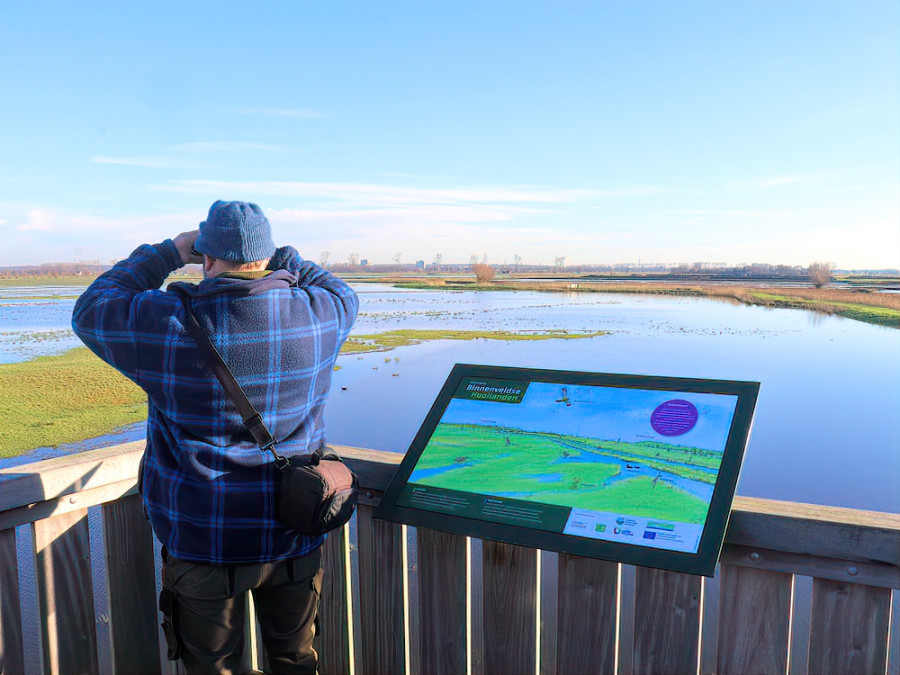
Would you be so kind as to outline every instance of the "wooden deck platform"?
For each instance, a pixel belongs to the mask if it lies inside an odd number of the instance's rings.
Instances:
[[[520,673],[555,675],[598,673],[635,674],[810,675],[872,673],[900,675],[898,612],[900,581],[900,515],[743,498],[737,498],[718,574],[709,579],[541,551],[374,520],[371,514],[401,455],[353,448],[337,448],[360,475],[365,501],[353,522],[326,543],[326,584],[321,603],[320,673],[402,674],[406,673],[511,675]],[[0,673],[175,673],[162,655],[156,604],[158,565],[153,539],[134,488],[143,443],[133,443],[0,471]],[[91,543],[102,542],[106,611],[99,623],[95,603],[98,562],[91,560]],[[30,634],[22,627],[22,608],[30,603],[38,608],[40,630]],[[246,658],[248,666],[260,663],[252,622]],[[21,580],[34,575],[36,599],[28,597]],[[23,552],[23,538],[30,542],[31,556]],[[20,569],[20,560],[34,569]]]

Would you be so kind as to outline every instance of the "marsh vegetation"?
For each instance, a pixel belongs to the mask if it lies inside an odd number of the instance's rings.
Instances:
[[[730,298],[748,305],[805,310],[840,316],[878,325],[900,328],[900,294],[875,292],[868,288],[846,289],[815,287],[732,285],[710,283],[702,284],[685,284],[674,282],[604,282],[563,280],[559,281],[499,281],[427,279],[423,280],[399,280],[394,283],[401,288],[428,290],[532,291],[554,293],[617,293]]]

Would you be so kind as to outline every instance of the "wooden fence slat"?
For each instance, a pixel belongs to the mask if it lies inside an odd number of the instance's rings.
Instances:
[[[890,589],[819,579],[814,579],[813,586],[812,614],[810,643],[809,672],[819,675],[868,673],[884,673],[887,666],[887,658],[891,593]]]
[[[616,613],[618,578],[618,564],[609,562],[560,553],[558,557],[557,666],[557,675],[586,675],[594,673],[612,673],[615,665]]]
[[[157,605],[153,541],[151,529],[144,515],[140,495],[133,495],[102,506],[109,600],[111,648],[114,672],[132,675],[160,673],[159,645],[157,626]]]
[[[635,586],[635,617],[633,670],[636,675],[682,675],[696,672],[698,666],[699,650],[701,577],[673,572],[642,567],[637,567]]]
[[[792,580],[791,575],[722,564],[720,571],[721,582],[718,643],[718,664],[716,672],[720,675],[786,675],[788,665]]]
[[[72,512],[36,522],[33,527],[36,578],[42,626],[44,669],[49,675],[65,675],[98,672],[98,657],[87,514],[86,510],[79,512]]]
[[[360,623],[361,663],[357,671],[369,675],[402,675],[405,671],[406,656],[405,615],[403,600],[404,556],[403,526],[372,518],[374,508],[360,504],[357,511],[359,548]]]
[[[14,529],[0,530],[0,672],[9,675],[21,675],[25,672],[24,657],[24,644],[23,640],[16,546],[16,534]]]
[[[539,551],[525,547],[485,540],[483,547],[483,619],[484,669],[485,675],[521,675],[535,672],[536,655],[537,569]]]
[[[445,675],[449,673],[465,673],[467,665],[467,637],[466,633],[467,603],[467,543],[465,537],[420,527],[417,531],[421,668],[423,675]]]
[[[323,547],[323,558],[322,562],[324,573],[322,592],[319,605],[319,623],[320,633],[315,642],[319,660],[318,671],[323,675],[337,675],[349,673],[351,669],[351,655],[349,597],[347,591],[349,568],[349,526],[344,526],[338,530],[330,533]]]

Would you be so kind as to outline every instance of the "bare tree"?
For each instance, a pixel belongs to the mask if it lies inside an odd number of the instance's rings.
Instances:
[[[469,261],[470,265],[474,265],[478,264],[479,260],[477,254],[471,254],[469,257]]]
[[[817,289],[829,283],[832,279],[832,273],[835,267],[834,263],[828,262],[812,262],[808,268],[808,275],[811,282]]]
[[[561,272],[565,266],[565,262],[566,258],[565,256],[559,256],[555,258],[554,263],[557,272]]]
[[[328,260],[330,255],[330,251],[323,250],[320,255],[320,263],[323,268],[326,268],[328,264]]]
[[[434,255],[434,263],[437,268],[437,272],[440,273],[442,268],[441,267],[443,259],[443,254],[439,252]]]
[[[355,267],[359,265],[359,253],[351,253],[348,257],[348,263],[351,267]]]
[[[519,267],[522,261],[522,257],[518,254],[514,254],[514,262],[517,273],[519,271]]]
[[[392,257],[394,262],[398,267],[398,269],[401,265],[402,258],[402,254],[401,252],[397,252]]]

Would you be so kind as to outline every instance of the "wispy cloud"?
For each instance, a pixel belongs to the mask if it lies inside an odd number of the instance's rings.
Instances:
[[[729,181],[724,184],[725,189],[739,191],[750,191],[769,188],[777,186],[810,181],[813,177],[812,173],[800,173],[796,174],[776,175],[770,176],[754,177]]]
[[[179,231],[189,229],[191,223],[199,223],[201,213],[175,213],[151,216],[110,217],[69,213],[47,208],[35,208],[26,211],[21,217],[0,221],[0,227],[22,233],[40,233],[63,234],[69,232],[77,232],[79,236],[84,235],[91,236],[95,235],[114,236],[122,232],[129,239],[160,231],[168,232],[167,236],[173,236]]]
[[[54,229],[54,215],[52,211],[41,209],[32,209],[26,215],[26,219],[13,227],[18,232],[28,233],[33,232],[42,233],[52,232]]]
[[[98,155],[91,158],[93,163],[160,169],[188,169],[199,170],[209,168],[210,164],[201,164],[203,155],[209,154],[258,152],[277,153],[286,153],[295,151],[287,147],[248,141],[221,140],[217,141],[197,141],[178,144],[166,147],[158,154],[138,156],[118,156]]]
[[[162,156],[124,157],[100,156],[95,156],[90,159],[93,163],[136,167],[143,168],[168,169],[192,169],[196,170],[206,168],[196,162],[186,161],[181,158]]]
[[[280,146],[243,141],[199,141],[174,145],[169,149],[173,152],[222,152],[243,151],[247,150],[251,151],[272,152],[289,152],[291,149]]]
[[[38,207],[29,209],[0,223],[0,237],[5,243],[0,249],[0,265],[32,264],[49,261],[66,261],[84,257],[100,260],[121,259],[141,243],[156,243],[197,226],[203,215],[202,209],[192,212],[171,213],[153,216],[125,216],[115,217],[66,212],[58,209]]]
[[[613,197],[638,196],[663,192],[662,188],[634,187],[607,189],[563,189],[528,186],[511,186],[424,188],[363,183],[294,182],[285,181],[237,182],[203,180],[183,180],[157,186],[158,190],[202,194],[248,194],[271,197],[299,198],[326,203],[341,203],[362,207],[400,207],[418,205],[471,205],[492,204],[549,205],[578,203]]]
[[[760,183],[759,187],[764,188],[785,184],[800,182],[803,177],[795,175],[793,176],[783,176],[775,177],[764,180]]]
[[[307,119],[316,119],[329,117],[330,115],[318,111],[307,109],[264,108],[246,109],[236,110],[237,114],[246,115],[274,116],[280,117]]]
[[[674,212],[674,215],[681,215],[699,219],[702,218],[762,218],[774,216],[776,212],[772,210],[725,209],[697,209]]]
[[[395,178],[418,180],[441,181],[457,180],[455,177],[442,175],[430,175],[414,174],[402,172],[384,171],[372,171],[371,175],[380,177]]]

